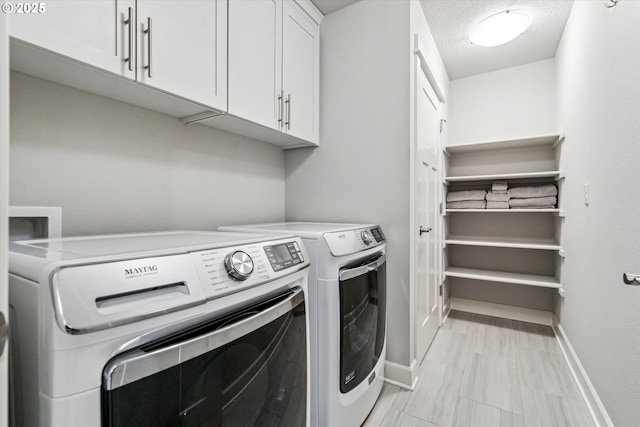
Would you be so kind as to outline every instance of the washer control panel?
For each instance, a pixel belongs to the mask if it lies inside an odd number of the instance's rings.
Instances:
[[[293,241],[270,246],[265,246],[264,250],[271,265],[273,270],[277,272],[304,262],[304,256],[297,242]]]
[[[216,298],[286,276],[308,265],[301,239],[292,237],[282,240],[270,241],[244,245],[193,252],[191,254],[197,273],[203,286],[206,299]]]
[[[375,247],[383,245],[386,241],[383,233],[381,227],[376,225],[364,228],[324,233],[323,237],[327,244],[333,256],[341,256],[359,252]]]

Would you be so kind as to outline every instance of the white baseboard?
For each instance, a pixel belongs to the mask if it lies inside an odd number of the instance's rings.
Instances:
[[[614,427],[614,425],[579,359],[567,337],[557,318],[554,317],[553,329],[558,342],[565,359],[578,385],[592,417],[597,427]]]
[[[417,372],[418,365],[415,359],[410,366],[403,365],[388,361],[385,362],[384,381],[390,384],[409,390],[413,391],[418,381]]]

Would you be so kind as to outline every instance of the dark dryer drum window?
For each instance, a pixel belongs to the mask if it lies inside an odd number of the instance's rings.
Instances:
[[[365,379],[372,381],[369,376],[379,359],[384,346],[385,338],[386,298],[386,263],[384,254],[346,266],[340,270],[340,317],[341,339],[340,370],[341,374],[340,383],[340,389],[342,393],[346,393],[353,389]]]
[[[292,426],[304,426],[306,419],[306,329],[304,302],[296,301],[291,310],[261,327],[226,344],[191,359],[122,386],[108,385],[109,371],[117,370],[118,360],[128,360],[202,337],[222,328],[241,324],[246,319],[272,308],[292,295],[288,294],[251,306],[227,316],[198,325],[117,357],[106,367],[102,401],[103,426],[134,427],[164,427],[265,426],[269,425]]]

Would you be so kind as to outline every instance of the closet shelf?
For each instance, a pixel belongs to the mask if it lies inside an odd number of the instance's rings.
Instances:
[[[456,236],[452,235],[445,239],[444,243],[450,245],[475,246],[505,248],[528,249],[562,251],[562,247],[552,239],[531,239],[504,239],[470,236]]]
[[[477,280],[532,286],[561,289],[561,285],[557,278],[549,276],[534,275],[530,274],[513,273],[456,267],[447,267],[445,270],[445,276]]]
[[[565,216],[564,210],[556,208],[552,208],[548,209],[445,209],[444,212],[445,215],[449,213],[504,213],[508,214],[521,213],[553,213],[558,215],[562,217]]]
[[[450,297],[450,308],[454,310],[491,316],[520,321],[550,326],[553,326],[553,315],[550,311],[546,311],[507,305],[493,303],[462,298],[454,297]]]
[[[461,144],[450,146],[444,148],[445,154],[449,156],[452,154],[493,150],[527,147],[544,146],[554,147],[565,139],[562,134],[551,134],[510,139],[495,141],[483,141]]]
[[[451,176],[445,177],[444,182],[447,185],[458,182],[479,181],[511,180],[518,179],[545,178],[552,178],[555,182],[565,177],[563,171],[542,171],[540,172],[514,173],[506,174],[477,175],[467,176]]]

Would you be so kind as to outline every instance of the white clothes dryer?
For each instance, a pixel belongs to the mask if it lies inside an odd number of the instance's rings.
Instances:
[[[302,427],[309,424],[307,315],[306,298],[309,257],[300,238],[294,236],[215,232],[167,232],[12,242],[10,248],[11,378],[12,425],[22,427],[51,427],[244,425],[248,426],[281,425]]]
[[[311,267],[309,278],[310,362],[311,426],[352,427],[361,425],[373,407],[382,389],[386,349],[386,241],[380,226],[373,224],[353,224],[287,222],[220,227],[220,230],[279,234],[286,233],[301,237],[310,257]]]

